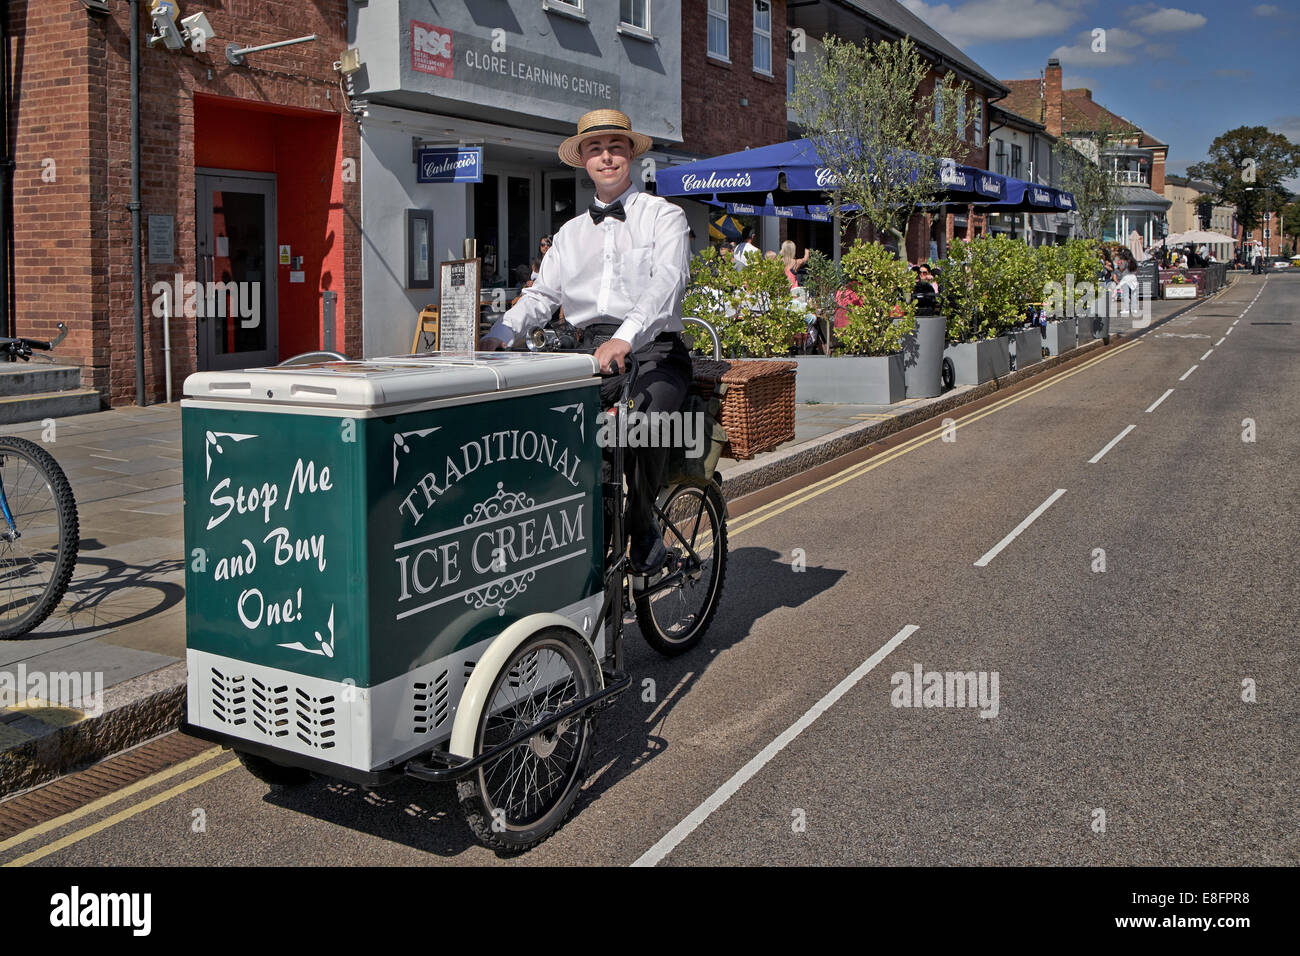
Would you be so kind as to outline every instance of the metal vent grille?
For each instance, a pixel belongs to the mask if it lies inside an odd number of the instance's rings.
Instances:
[[[290,733],[289,699],[289,688],[287,684],[272,688],[254,677],[250,679],[252,684],[253,724],[260,732],[273,737],[284,737]]]
[[[212,716],[218,721],[234,726],[245,724],[247,720],[247,702],[246,677],[242,675],[226,675],[211,667],[211,683],[210,687]]]
[[[525,684],[531,684],[535,682],[539,666],[539,659],[537,653],[532,653],[520,660],[511,670],[507,679],[509,686],[516,689]]]
[[[434,681],[416,682],[413,686],[413,731],[418,734],[423,734],[439,727],[445,722],[449,714],[450,694],[449,695],[450,670],[443,670]]]
[[[335,702],[336,698],[332,695],[316,698],[300,688],[296,688],[296,717],[297,737],[309,746],[324,750],[333,748],[335,744],[334,738],[336,734]]]

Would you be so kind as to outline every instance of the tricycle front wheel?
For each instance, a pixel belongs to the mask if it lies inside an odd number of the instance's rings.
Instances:
[[[678,564],[672,571],[679,576],[673,585],[636,596],[636,616],[642,635],[650,646],[664,656],[676,656],[691,650],[706,632],[717,610],[725,579],[727,553],[726,504],[716,483],[709,481],[682,483],[667,493],[660,510],[664,523],[664,545],[678,555]]]
[[[490,849],[510,853],[526,851],[549,837],[568,818],[584,779],[584,768],[591,747],[592,719],[585,717],[565,721],[532,736],[480,767],[475,773],[456,784],[461,807],[475,836]],[[597,663],[587,643],[575,633],[559,627],[544,629],[526,639],[496,676],[479,722],[474,757],[485,753],[599,690]]]

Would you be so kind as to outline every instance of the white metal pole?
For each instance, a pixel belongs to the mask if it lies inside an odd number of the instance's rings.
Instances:
[[[165,294],[162,296],[164,313],[163,317],[164,356],[165,370],[165,391],[167,404],[172,402],[172,370],[170,358],[170,310],[169,296]]]

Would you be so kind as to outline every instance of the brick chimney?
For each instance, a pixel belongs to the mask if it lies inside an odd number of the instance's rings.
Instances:
[[[1053,58],[1048,61],[1044,79],[1044,124],[1049,134],[1059,137],[1062,133],[1063,121],[1062,70],[1059,59]]]

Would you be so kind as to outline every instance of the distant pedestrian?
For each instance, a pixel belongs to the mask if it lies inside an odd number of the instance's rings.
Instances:
[[[735,248],[734,259],[737,268],[744,268],[750,256],[761,255],[761,251],[753,243],[753,227],[745,227],[742,233],[740,244]]]

